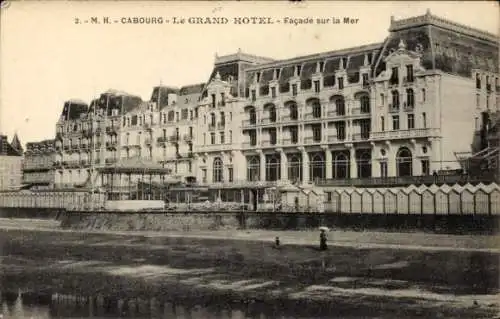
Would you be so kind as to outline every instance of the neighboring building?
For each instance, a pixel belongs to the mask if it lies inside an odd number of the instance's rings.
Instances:
[[[211,184],[288,181],[305,184],[342,185],[347,180],[377,177],[401,177],[408,182],[412,176],[427,176],[439,171],[458,169],[463,161],[457,154],[465,152],[474,153],[484,148],[485,137],[479,138],[487,120],[484,114],[500,109],[500,94],[498,64],[498,36],[436,17],[428,12],[422,16],[399,20],[391,19],[388,38],[379,43],[298,57],[279,61],[238,52],[234,54],[215,58],[214,68],[207,82],[178,89],[166,86],[155,87],[150,102],[144,102],[139,98],[113,91],[103,94],[97,103],[96,114],[84,102],[67,102],[58,126],[58,144],[62,149],[56,183],[77,185],[88,181],[89,158],[94,158],[94,165],[102,166],[134,159],[144,162],[161,163],[177,180]]]
[[[21,187],[22,177],[23,149],[18,137],[16,133],[11,143],[8,142],[7,136],[3,135],[0,135],[0,190],[12,190]]]
[[[52,140],[46,140],[39,142],[31,142],[26,144],[26,151],[24,154],[24,160],[22,172],[23,174],[23,183],[33,189],[50,189],[54,187],[55,181],[55,167],[56,157],[55,140],[51,139]]]

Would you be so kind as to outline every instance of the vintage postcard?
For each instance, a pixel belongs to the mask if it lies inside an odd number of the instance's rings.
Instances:
[[[0,11],[0,318],[426,318],[500,318],[499,285],[500,160],[499,6],[496,2],[464,1],[303,1],[3,1]]]

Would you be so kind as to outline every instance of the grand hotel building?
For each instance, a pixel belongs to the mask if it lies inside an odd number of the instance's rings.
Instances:
[[[168,168],[171,178],[205,184],[278,181],[292,181],[306,184],[332,182],[358,178],[431,175],[434,171],[459,168],[460,160],[456,154],[463,152],[475,153],[484,147],[479,134],[489,114],[499,110],[498,36],[436,17],[428,11],[425,15],[399,20],[391,19],[388,38],[379,43],[281,60],[259,57],[239,52],[225,56],[216,56],[214,68],[207,82],[178,88],[165,86],[156,86],[149,101],[142,101],[140,97],[117,91],[107,91],[89,105],[79,100],[67,101],[57,126],[55,165],[55,184],[70,187],[110,182],[97,176],[98,167],[125,165]],[[139,171],[115,178],[117,184],[144,178]]]

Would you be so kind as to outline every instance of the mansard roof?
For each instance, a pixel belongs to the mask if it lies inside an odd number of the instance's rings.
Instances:
[[[437,69],[449,73],[465,77],[471,77],[473,69],[478,69],[498,73],[499,53],[498,36],[435,16],[428,11],[425,15],[406,19],[396,20],[392,17],[390,29],[390,33],[384,43],[383,51],[379,57],[374,72],[375,76],[379,74],[385,69],[384,58],[397,49],[399,42],[403,39],[409,51],[420,51],[422,64],[425,69]]]

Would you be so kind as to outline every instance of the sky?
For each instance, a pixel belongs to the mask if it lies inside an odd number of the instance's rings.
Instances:
[[[303,3],[251,1],[234,2],[216,1],[199,2],[97,1],[53,2],[24,1],[10,3],[9,7],[0,9],[0,132],[11,137],[16,132],[23,143],[53,138],[55,133],[55,125],[60,115],[64,101],[74,98],[89,102],[92,98],[109,89],[115,89],[138,95],[148,101],[154,86],[160,84],[178,86],[206,82],[212,69],[216,53],[220,55],[235,53],[240,48],[243,52],[279,59],[345,48],[383,41],[388,34],[391,15],[398,19],[421,15],[429,8],[432,14],[499,35],[499,8],[496,2],[463,1],[447,2],[443,1],[351,2],[308,1]],[[83,20],[105,16],[119,20],[123,17],[160,17],[164,19],[196,17],[226,17],[231,20],[235,17],[265,16],[275,19],[348,17],[360,19],[357,24],[305,24],[296,26],[288,24],[258,25],[142,24],[75,24],[75,19]]]

